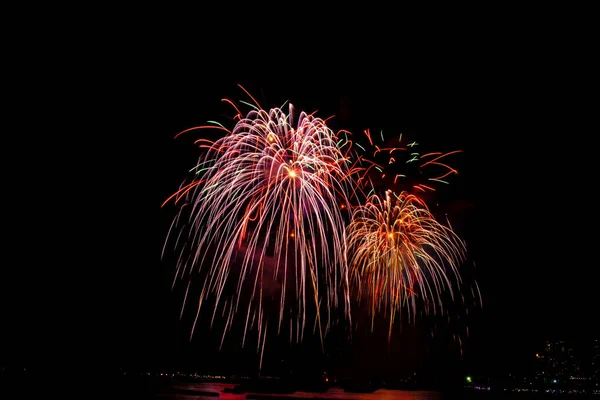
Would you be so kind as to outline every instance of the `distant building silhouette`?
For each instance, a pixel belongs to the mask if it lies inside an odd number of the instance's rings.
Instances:
[[[534,382],[539,389],[548,389],[572,392],[582,392],[597,389],[600,381],[600,340],[571,342],[560,340],[547,340],[535,355],[535,373]]]
[[[590,386],[596,393],[600,393],[600,340],[597,339],[592,341],[591,349],[590,372]]]

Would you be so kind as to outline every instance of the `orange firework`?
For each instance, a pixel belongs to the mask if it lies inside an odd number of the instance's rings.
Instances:
[[[394,319],[403,307],[407,309],[409,318],[417,313],[417,301],[421,301],[426,311],[431,310],[435,312],[437,306],[442,307],[441,293],[445,288],[452,292],[450,275],[459,280],[458,267],[465,258],[465,245],[452,229],[438,222],[430,212],[425,202],[414,195],[403,192],[398,196],[388,189],[383,199],[374,193],[367,199],[366,203],[355,210],[351,221],[347,228],[347,238],[350,270],[352,282],[358,287],[358,297],[366,295],[370,304],[372,323],[376,313],[383,311],[390,316],[389,335],[391,335]]]

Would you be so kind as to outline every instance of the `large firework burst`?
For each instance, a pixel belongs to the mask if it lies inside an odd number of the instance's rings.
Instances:
[[[185,182],[169,199],[182,206],[168,234],[178,231],[175,246],[180,252],[175,281],[185,277],[189,279],[182,312],[186,304],[193,271],[204,272],[192,334],[203,304],[209,299],[214,299],[211,324],[219,311],[226,317],[223,339],[241,308],[244,322],[242,346],[249,330],[256,326],[261,354],[264,347],[268,319],[277,320],[277,330],[289,329],[290,340],[301,341],[308,318],[314,318],[314,327],[322,337],[330,326],[331,310],[340,309],[350,318],[347,268],[344,233],[353,185],[351,163],[339,145],[340,141],[323,120],[304,112],[296,114],[291,104],[287,113],[280,108],[273,108],[267,111],[257,107],[243,118],[236,106],[238,121],[231,131],[217,123],[210,126],[227,132],[224,136],[214,141],[203,139],[197,141],[203,152],[194,171],[195,179]]]

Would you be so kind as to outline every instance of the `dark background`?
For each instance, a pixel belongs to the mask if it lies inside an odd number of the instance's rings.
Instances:
[[[385,63],[320,70],[316,68],[306,75],[298,68],[287,74],[284,66],[272,75],[263,73],[251,78],[224,75],[209,69],[207,75],[175,83],[166,125],[160,135],[158,197],[157,204],[174,191],[197,156],[189,138],[171,139],[179,131],[212,120],[224,121],[230,108],[220,98],[250,100],[236,84],[241,84],[265,107],[279,106],[288,99],[297,107],[324,117],[335,116],[330,125],[359,133],[368,127],[374,132],[405,132],[423,143],[446,150],[461,149],[465,152],[451,160],[459,170],[450,188],[443,188],[438,198],[447,209],[467,243],[470,256],[477,266],[471,271],[482,292],[483,308],[469,319],[470,335],[465,344],[463,362],[459,361],[450,328],[429,340],[427,328],[418,327],[405,333],[388,353],[381,343],[386,335],[355,339],[354,344],[338,351],[338,356],[359,375],[368,364],[372,374],[383,374],[388,368],[402,371],[428,367],[441,374],[453,365],[468,371],[492,375],[518,371],[526,367],[544,339],[584,340],[599,334],[595,326],[594,285],[590,277],[590,249],[585,207],[586,200],[580,186],[587,167],[578,154],[587,141],[574,120],[579,111],[565,99],[569,97],[569,85],[524,56],[522,61],[497,59],[483,52],[481,59],[463,64],[441,58],[425,65],[421,71],[394,69]],[[133,333],[145,325],[150,334],[146,349],[160,348],[163,356],[170,360],[185,359],[194,364],[185,354],[188,350],[202,358],[197,349],[210,346],[205,343],[188,345],[183,332],[178,331],[167,308],[169,265],[158,263],[146,278],[150,284],[146,288],[147,302],[141,302],[141,322],[131,323]],[[168,225],[173,210],[167,206],[159,211],[162,234]],[[306,360],[320,359],[314,354]],[[159,235],[157,249],[163,244]],[[130,340],[140,346],[134,335]]]
[[[406,330],[388,352],[379,334],[356,338],[352,344],[334,343],[325,358],[314,343],[284,351],[290,363],[321,367],[321,362],[350,374],[405,372],[420,368],[439,373],[450,371],[498,375],[524,367],[543,339],[598,339],[595,240],[596,227],[594,129],[588,122],[592,110],[579,50],[559,40],[560,34],[540,41],[536,35],[508,39],[498,32],[482,36],[472,33],[450,38],[438,37],[411,53],[388,33],[322,43],[315,40],[293,41],[283,48],[255,37],[249,46],[221,41],[156,56],[121,77],[112,98],[120,103],[119,115],[132,111],[130,127],[117,122],[95,140],[109,179],[86,180],[86,199],[101,198],[100,203],[72,200],[81,219],[53,231],[87,232],[83,225],[96,227],[83,251],[80,238],[60,245],[76,269],[62,272],[63,258],[45,259],[40,276],[25,268],[13,268],[4,283],[2,359],[5,364],[49,368],[60,363],[71,368],[194,369],[210,370],[213,365],[252,370],[257,363],[253,347],[240,352],[233,344],[220,353],[216,349],[220,334],[206,330],[189,342],[189,326],[178,320],[180,297],[169,289],[175,264],[160,260],[161,249],[174,209],[160,205],[176,189],[198,157],[191,136],[173,139],[182,130],[213,120],[224,122],[233,114],[221,98],[249,100],[237,85],[241,84],[267,108],[290,100],[296,107],[324,117],[335,115],[331,125],[358,133],[367,128],[391,133],[411,132],[419,142],[440,148],[464,150],[455,163],[460,172],[442,198],[465,239],[483,299],[483,308],[471,316],[462,359],[457,354],[455,341],[443,329],[431,338],[428,325]],[[24,246],[19,259],[26,259],[32,247]],[[285,342],[272,345],[274,349],[286,349]]]

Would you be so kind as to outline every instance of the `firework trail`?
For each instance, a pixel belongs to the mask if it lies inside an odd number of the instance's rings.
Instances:
[[[406,308],[409,320],[415,317],[418,311],[422,311],[416,304],[422,305],[427,312],[443,308],[442,295],[443,290],[449,290],[452,296],[452,280],[461,280],[457,269],[465,257],[465,244],[452,229],[438,222],[430,212],[425,202],[416,196],[405,192],[396,195],[391,190],[387,190],[383,199],[376,194],[371,194],[364,204],[354,210],[352,219],[347,228],[347,239],[351,281],[356,285],[359,298],[363,296],[367,297],[373,326],[373,320],[376,314],[382,311],[389,316],[389,338],[396,315]]]
[[[214,141],[203,139],[197,141],[203,153],[194,169],[195,178],[185,184],[165,202],[173,201],[181,206],[181,210],[174,220],[168,235],[175,237],[175,247],[181,251],[174,280],[189,278],[182,313],[186,304],[193,271],[205,272],[191,335],[193,334],[202,306],[211,298],[214,302],[211,327],[219,310],[226,318],[221,345],[239,310],[244,314],[242,347],[248,331],[255,328],[258,333],[258,348],[262,357],[269,318],[277,321],[277,334],[289,329],[290,340],[301,341],[309,315],[314,318],[314,328],[322,338],[330,328],[332,310],[340,310],[350,319],[348,269],[346,259],[344,233],[354,185],[352,163],[339,145],[342,141],[326,126],[326,121],[304,112],[295,115],[292,104],[286,114],[280,107],[265,111],[258,106],[244,116],[231,101],[225,100],[236,108],[238,121],[231,131],[218,123],[191,129],[214,128],[225,132],[224,136]]]
[[[414,194],[422,194],[435,191],[438,184],[447,184],[450,176],[458,174],[458,171],[445,162],[448,156],[463,152],[459,150],[447,152],[428,152],[422,153],[418,142],[405,140],[401,134],[397,137],[385,138],[382,131],[379,135],[372,135],[368,128],[364,132],[367,142],[355,143],[358,151],[362,152],[360,157],[365,169],[362,185],[368,192],[370,186],[370,193],[374,192],[376,186],[391,190],[396,193],[407,192]]]

